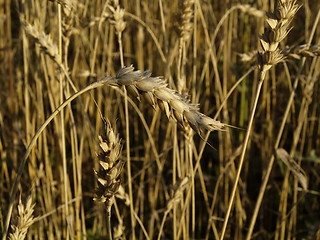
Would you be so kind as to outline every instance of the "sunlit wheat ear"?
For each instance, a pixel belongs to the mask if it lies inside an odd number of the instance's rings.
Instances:
[[[226,125],[209,117],[199,112],[199,108],[195,104],[191,104],[189,99],[185,96],[179,94],[175,91],[169,88],[166,80],[161,77],[151,77],[151,71],[139,71],[141,70],[134,71],[134,69],[131,65],[130,67],[125,67],[119,70],[115,78],[113,78],[114,82],[110,84],[116,86],[121,86],[125,85],[129,93],[133,96],[139,99],[142,97],[151,104],[154,109],[157,105],[164,112],[168,118],[172,118],[178,122],[184,127],[190,126],[193,130],[201,136],[203,136],[204,131],[212,131],[217,130],[221,131]]]
[[[100,202],[104,202],[108,212],[110,213],[114,198],[114,196],[117,192],[120,186],[121,180],[120,182],[119,176],[122,170],[125,163],[124,161],[119,159],[121,154],[122,148],[122,144],[118,134],[113,130],[109,122],[105,121],[104,127],[105,127],[103,135],[98,137],[99,139],[99,144],[102,151],[97,155],[99,162],[100,167],[98,171],[94,170],[97,177],[98,186],[95,190],[95,194],[94,201]]]
[[[31,196],[28,197],[25,205],[23,204],[21,200],[21,196],[20,196],[18,208],[18,219],[17,224],[11,226],[13,232],[9,234],[9,239],[12,240],[22,240],[26,238],[27,232],[29,228],[34,222],[36,220],[33,216],[34,208],[35,204],[32,204],[32,201]]]
[[[284,57],[278,47],[280,42],[285,38],[291,29],[290,24],[294,16],[301,6],[297,5],[295,0],[281,0],[278,7],[271,13],[267,13],[267,20],[266,18],[267,26],[264,32],[260,38],[260,42],[262,47],[262,51],[258,53],[258,60],[259,66],[261,70],[261,80],[265,79],[266,72],[274,65],[280,62]]]

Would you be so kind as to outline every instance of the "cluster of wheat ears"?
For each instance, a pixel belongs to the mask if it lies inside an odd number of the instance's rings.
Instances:
[[[230,4],[221,1],[216,8],[214,1],[185,0],[173,1],[176,11],[169,17],[170,3],[160,0],[156,4],[142,1],[120,3],[116,1],[76,1],[72,0],[28,1],[14,2],[17,15],[12,17],[20,27],[22,68],[17,73],[24,86],[17,88],[17,99],[23,103],[21,110],[10,98],[6,101],[13,117],[23,111],[25,122],[25,138],[22,142],[26,147],[23,155],[4,150],[0,157],[1,180],[5,180],[1,196],[7,195],[7,200],[1,199],[0,216],[2,239],[25,239],[29,228],[30,238],[51,239],[205,239],[299,239],[301,230],[305,239],[320,239],[320,208],[316,204],[320,194],[315,187],[319,182],[319,175],[312,168],[319,169],[319,151],[314,150],[320,146],[319,98],[320,46],[313,36],[319,36],[320,9],[313,17],[313,26],[306,36],[308,40],[294,45],[285,45],[285,41],[294,27],[292,23],[304,5],[296,0],[270,1],[271,9],[266,12],[248,4]],[[238,23],[245,33],[250,17],[262,26],[260,36],[255,32],[255,38],[246,34],[240,37],[244,43],[243,53],[232,53],[236,43],[232,41],[238,18],[244,19],[242,25]],[[150,28],[152,13],[143,17],[141,11],[158,10],[158,32]],[[21,195],[26,195],[23,180],[28,178],[32,186],[27,202],[21,201]],[[302,168],[301,160],[312,151],[314,153],[309,170]],[[300,229],[301,220],[299,216],[309,210],[316,212]],[[55,9],[57,16],[43,14],[34,10],[42,7]],[[131,62],[139,69],[148,66],[166,77],[153,76],[150,70],[135,70]],[[280,185],[277,178],[271,186],[273,168],[282,173]],[[233,72],[229,69],[251,65],[237,81],[241,67]],[[21,193],[17,214],[15,210],[15,200],[19,189]],[[15,90],[10,81],[8,94],[14,99]],[[284,99],[278,85],[289,89]],[[283,65],[284,73],[276,72],[275,65]],[[294,101],[297,92],[301,94],[298,108]],[[276,223],[265,223],[262,216],[267,216]],[[252,72],[254,83],[244,83]],[[13,65],[13,54],[10,50],[7,60]],[[59,23],[52,30],[56,35],[46,33],[55,23]],[[267,212],[278,204],[277,214]],[[99,130],[98,142],[90,140]],[[12,166],[4,160],[7,155],[12,158]],[[297,205],[307,202],[311,205],[305,209]],[[6,118],[1,112],[0,118],[1,128]],[[268,196],[267,192],[277,195],[277,201]],[[10,7],[6,6],[6,18],[10,17]],[[135,14],[131,13],[124,6],[135,8]],[[216,15],[222,8],[224,13],[217,20]],[[269,1],[257,1],[260,5],[267,6]],[[31,110],[35,106],[40,115],[36,116]],[[20,129],[21,122],[15,122],[12,126]],[[12,142],[18,141],[16,136],[10,134]],[[252,96],[245,94],[250,85]],[[253,43],[260,45],[253,49],[248,48]],[[293,61],[298,61],[299,65],[289,66]],[[84,16],[93,15],[83,23]],[[258,166],[259,170],[250,170],[252,166]],[[258,177],[257,184],[249,182]],[[0,140],[0,151],[5,143]],[[279,167],[274,167],[277,158]],[[269,189],[280,189],[277,193]],[[210,31],[210,24],[216,27]],[[37,105],[32,102],[41,99]]]

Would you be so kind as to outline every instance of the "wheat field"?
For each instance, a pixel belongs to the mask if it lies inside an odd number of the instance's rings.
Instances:
[[[184,239],[273,239],[277,240],[320,239],[320,41],[320,0],[236,0],[232,1],[188,0],[106,0],[1,0],[0,6],[0,239]]]

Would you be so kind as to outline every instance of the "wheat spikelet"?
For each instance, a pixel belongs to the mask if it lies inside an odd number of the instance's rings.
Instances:
[[[104,134],[98,137],[99,139],[99,144],[102,151],[98,156],[100,167],[98,171],[95,171],[96,177],[97,175],[98,186],[95,190],[95,194],[94,201],[102,202],[105,203],[108,213],[110,213],[111,207],[113,203],[114,197],[120,186],[120,181],[119,176],[121,172],[125,162],[119,159],[122,149],[122,144],[118,134],[112,129],[111,125],[108,121],[104,120]]]
[[[267,13],[267,20],[266,18],[267,26],[264,32],[260,38],[260,41],[263,51],[258,53],[258,62],[260,67],[261,73],[261,80],[263,80],[267,71],[274,65],[280,62],[284,57],[278,47],[279,43],[285,38],[291,29],[290,24],[294,16],[298,10],[300,6],[296,4],[296,0],[281,0],[278,7],[271,13]]]
[[[160,77],[151,77],[151,72],[147,70],[143,72],[139,70],[135,71],[131,65],[130,67],[125,67],[119,70],[111,85],[118,86],[125,86],[131,95],[139,99],[141,96],[149,102],[154,109],[158,105],[161,110],[164,111],[167,117],[174,119],[184,127],[190,126],[195,132],[202,136],[203,131],[223,130],[225,124],[215,120],[199,112],[197,105],[191,104],[189,99],[185,96],[177,93],[168,87],[166,80]]]
[[[124,18],[125,11],[124,9],[120,7],[118,3],[114,3],[115,6],[108,5],[109,8],[112,13],[113,19],[110,20],[110,21],[115,27],[117,34],[121,34],[124,30],[126,26],[126,21],[125,23]]]
[[[35,204],[32,204],[32,201],[31,196],[28,197],[25,205],[24,206],[21,200],[21,195],[20,197],[18,207],[18,221],[16,225],[11,225],[13,232],[14,233],[10,233],[9,238],[11,240],[21,240],[25,239],[27,232],[29,227],[34,223],[35,219],[33,216],[34,208]]]

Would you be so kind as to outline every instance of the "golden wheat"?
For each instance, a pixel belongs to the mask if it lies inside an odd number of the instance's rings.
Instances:
[[[18,220],[16,225],[11,225],[12,230],[13,232],[9,234],[9,239],[12,240],[21,240],[25,239],[26,236],[29,228],[34,222],[37,219],[33,217],[34,208],[35,204],[32,204],[32,200],[31,196],[28,197],[25,205],[22,203],[21,196],[20,197],[18,207]]]
[[[139,70],[135,71],[133,66],[125,67],[119,70],[116,76],[110,84],[116,86],[126,86],[126,87],[131,95],[139,99],[141,95],[154,109],[158,105],[162,111],[164,111],[167,117],[174,119],[184,127],[189,126],[202,137],[205,130],[210,131],[219,130],[221,131],[226,125],[209,117],[199,112],[199,108],[195,104],[191,104],[189,99],[185,96],[180,94],[168,87],[166,80],[160,77],[151,77],[151,72],[147,70],[143,72]]]

